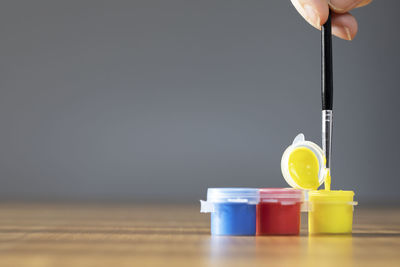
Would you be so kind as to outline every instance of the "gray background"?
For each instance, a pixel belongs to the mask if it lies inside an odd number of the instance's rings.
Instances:
[[[4,200],[17,199],[171,201],[194,202],[205,196],[207,187],[228,186],[277,187],[287,186],[280,172],[280,157],[298,132],[304,132],[307,138],[320,144],[320,34],[299,17],[289,1],[245,0],[41,1],[12,1],[1,1],[0,14],[0,128],[0,198]],[[400,2],[395,0],[373,1],[371,6],[353,11],[359,22],[359,34],[351,43],[334,38],[334,107],[335,117],[333,161],[333,188],[338,189],[354,189],[359,200],[365,202],[399,202],[399,111],[397,107],[399,96],[399,43],[398,14]]]

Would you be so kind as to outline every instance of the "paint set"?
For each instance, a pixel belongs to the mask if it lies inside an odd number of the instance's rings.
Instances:
[[[207,194],[207,201],[201,201],[201,212],[211,213],[211,235],[299,235],[301,212],[308,212],[308,234],[350,234],[352,230],[353,213],[354,207],[357,203],[353,201],[354,191],[330,190],[330,174],[325,165],[325,159],[321,148],[313,142],[306,141],[303,134],[299,134],[283,154],[281,162],[281,168],[284,178],[292,188],[209,188]],[[325,190],[317,190],[322,183],[325,183]]]
[[[281,161],[281,169],[283,177],[292,188],[209,188],[207,194],[207,201],[201,201],[201,212],[211,212],[211,235],[298,235],[300,231],[300,218],[301,211],[308,212],[308,234],[350,234],[352,230],[353,215],[354,207],[358,203],[353,201],[354,191],[331,190],[331,160],[333,108],[333,82],[331,10],[327,20],[321,27],[321,73],[322,121],[322,148],[310,141],[306,141],[303,134],[297,135],[292,144],[284,151]],[[324,183],[324,190],[317,189]]]
[[[352,230],[353,214],[354,207],[358,203],[353,201],[354,191],[331,190],[331,153],[332,139],[333,99],[332,33],[331,18],[333,12],[329,11],[328,20],[321,26],[321,72],[322,118],[322,148],[310,141],[306,141],[303,134],[297,135],[293,142],[284,152],[281,161],[281,169],[283,177],[292,188],[264,188],[260,189],[248,188],[208,188],[207,201],[201,201],[201,212],[211,212],[211,235],[298,235],[300,231],[300,218],[301,211],[308,212],[308,234],[350,234]],[[316,190],[324,183],[324,190]]]

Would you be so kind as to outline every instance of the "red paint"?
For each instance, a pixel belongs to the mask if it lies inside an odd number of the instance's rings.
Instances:
[[[260,202],[257,206],[257,223],[256,227],[257,235],[298,235],[300,231],[300,210],[302,198],[302,194],[300,190],[290,189],[260,189]]]

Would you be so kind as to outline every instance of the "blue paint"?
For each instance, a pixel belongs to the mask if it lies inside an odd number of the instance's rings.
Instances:
[[[214,203],[214,212],[211,213],[211,235],[255,235],[256,231],[256,204],[238,203]]]
[[[207,201],[201,201],[201,212],[207,212],[211,213],[211,235],[256,235],[256,206],[259,201],[259,194],[258,189],[250,188],[209,188],[207,192]]]

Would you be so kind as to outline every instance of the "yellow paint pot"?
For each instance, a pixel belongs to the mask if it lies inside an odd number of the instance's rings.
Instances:
[[[344,191],[340,190],[336,191],[316,190],[314,191],[310,191],[308,195],[309,198],[308,205],[309,212],[308,217],[309,234],[350,234],[352,231],[353,214],[354,206],[358,204],[353,201],[354,193],[353,191]]]
[[[316,144],[306,140],[303,134],[298,134],[291,145],[284,151],[281,161],[281,168],[283,176],[289,185],[295,188],[304,190],[306,199],[303,203],[302,211],[308,211],[309,234],[344,234],[352,232],[353,208],[357,203],[353,202],[354,191],[344,191],[316,190],[325,182],[325,188],[330,189],[330,174],[329,170],[325,168],[325,158],[322,149]]]

